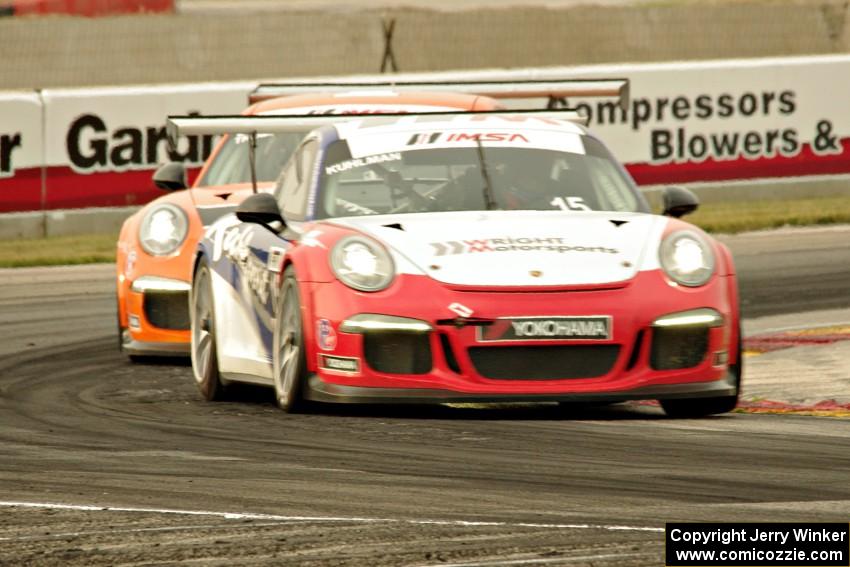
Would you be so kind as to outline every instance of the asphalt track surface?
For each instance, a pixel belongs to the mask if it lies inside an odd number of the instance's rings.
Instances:
[[[186,365],[174,360],[135,366],[117,354],[114,333],[114,299],[109,266],[0,271],[0,565],[93,565],[190,563],[204,565],[663,565],[663,523],[670,521],[849,521],[850,420],[780,415],[735,414],[699,420],[667,420],[656,407],[631,405],[590,408],[565,413],[550,405],[521,405],[492,408],[448,407],[327,407],[311,415],[286,415],[275,408],[268,391],[244,387],[234,403],[201,402]],[[801,311],[850,304],[850,230],[846,229],[750,235],[732,238],[749,313]]]
[[[720,239],[729,244],[734,256],[739,278],[743,314],[747,318],[846,307],[850,306],[850,226],[841,225],[806,229],[783,229],[776,231],[759,231]]]

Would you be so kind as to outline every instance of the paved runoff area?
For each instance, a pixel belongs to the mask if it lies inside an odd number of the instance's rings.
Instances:
[[[814,413],[850,417],[850,308],[751,319],[744,322],[745,344],[745,382],[742,407],[747,411]]]

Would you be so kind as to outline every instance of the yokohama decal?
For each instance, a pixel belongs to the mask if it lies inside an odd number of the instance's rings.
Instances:
[[[478,339],[483,342],[504,341],[566,340],[608,340],[611,336],[611,316],[595,316],[593,317],[542,317],[499,319],[492,325],[485,327],[478,327]]]

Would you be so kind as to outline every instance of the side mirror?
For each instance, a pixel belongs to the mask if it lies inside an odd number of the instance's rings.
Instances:
[[[260,224],[278,232],[287,225],[283,218],[276,200],[271,194],[265,193],[258,193],[250,196],[240,203],[236,210],[236,215],[239,220],[243,222]],[[280,223],[280,227],[272,227],[273,223]]]
[[[188,188],[186,167],[183,163],[175,162],[169,162],[159,167],[155,172],[153,176],[153,181],[156,187],[165,191],[173,191]]]
[[[683,187],[673,186],[665,188],[662,195],[663,203],[663,215],[679,218],[693,212],[699,207],[699,198],[691,191]]]

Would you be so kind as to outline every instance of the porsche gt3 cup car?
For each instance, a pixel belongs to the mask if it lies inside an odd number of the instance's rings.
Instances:
[[[217,145],[191,188],[187,190],[187,171],[181,163],[166,163],[154,176],[155,184],[169,193],[151,202],[126,220],[119,235],[116,262],[119,346],[131,357],[189,354],[189,327],[188,296],[192,272],[191,259],[205,227],[224,214],[232,211],[239,202],[251,193],[252,170],[248,147],[253,141],[248,135],[227,135]],[[244,115],[263,116],[279,114],[332,115],[459,110],[475,111],[501,108],[501,99],[532,96],[556,99],[566,96],[613,96],[623,100],[629,90],[625,80],[549,81],[409,83],[349,83],[337,84],[301,82],[260,86],[252,100],[260,101],[245,110]],[[281,169],[310,126],[306,122],[302,129],[261,135],[255,139],[255,177],[261,191],[270,189]],[[449,92],[454,85],[459,92]]]
[[[203,395],[210,400],[226,398],[229,382],[242,381],[274,386],[279,407],[292,411],[306,402],[616,401],[657,398],[668,415],[694,416],[726,412],[735,407],[742,377],[737,283],[730,251],[696,227],[674,218],[697,208],[695,196],[683,188],[666,191],[666,216],[653,215],[629,176],[599,140],[580,125],[545,114],[497,114],[390,117],[336,123],[309,133],[283,171],[272,194],[256,194],[207,229],[193,265],[191,312],[193,374]],[[235,131],[263,130],[259,122],[227,125]]]

